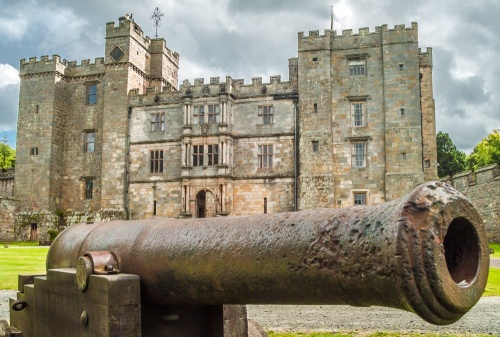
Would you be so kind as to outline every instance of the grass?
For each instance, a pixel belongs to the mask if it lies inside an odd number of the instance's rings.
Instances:
[[[483,296],[500,296],[500,269],[498,268],[490,268],[489,273],[488,280]]]
[[[45,274],[45,265],[47,253],[49,247],[40,247],[29,244],[23,244],[13,243],[7,248],[3,248],[4,244],[0,244],[0,289],[7,290],[13,290],[17,289],[17,284],[18,274]]]
[[[7,244],[10,246],[8,247],[24,247],[39,246],[39,242],[37,241],[24,241],[20,242],[11,242],[5,243],[7,242],[1,242],[0,244],[0,248]]]
[[[500,258],[500,243],[490,243],[489,246],[492,250],[493,249],[494,252],[495,253],[490,255],[491,258]]]
[[[268,332],[269,337],[459,337],[465,335],[451,334],[427,334],[417,333],[409,334],[398,332],[387,332],[363,333],[362,332],[356,333],[352,332],[344,333],[324,333],[318,332],[314,333],[303,333],[299,332],[295,333],[278,333],[272,331]],[[472,337],[489,337],[492,335],[476,334],[468,334],[465,336]]]

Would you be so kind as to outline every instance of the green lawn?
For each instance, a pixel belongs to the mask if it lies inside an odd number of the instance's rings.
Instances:
[[[410,334],[390,332],[381,332],[371,333],[367,334],[362,332],[332,333],[277,333],[270,331],[268,333],[269,337],[460,337],[465,335],[449,334],[422,334],[420,333]],[[465,336],[472,337],[489,337],[492,335],[476,334],[468,334]]]
[[[500,243],[491,243],[490,242],[489,247],[494,250],[494,254],[491,254],[490,257],[495,258],[500,258]]]
[[[13,290],[17,289],[17,284],[18,274],[45,274],[45,263],[48,250],[49,247],[37,247],[24,244],[25,245],[18,245],[17,243],[13,243],[8,248],[4,248],[4,244],[0,244],[0,289],[8,290]]]

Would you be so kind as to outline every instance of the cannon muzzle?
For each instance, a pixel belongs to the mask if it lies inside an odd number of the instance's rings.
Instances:
[[[381,305],[414,312],[430,323],[442,325],[454,322],[466,313],[480,298],[486,285],[489,265],[488,245],[481,218],[468,200],[448,185],[436,182],[421,185],[404,198],[374,206],[358,206],[340,209],[327,209],[237,217],[221,217],[185,220],[171,219],[157,219],[80,224],[67,229],[58,236],[50,249],[47,260],[47,269],[76,267],[79,259],[87,252],[109,251],[116,257],[117,267],[121,273],[137,274],[140,278],[141,296],[143,302],[154,306],[235,304],[346,304],[356,306]]]

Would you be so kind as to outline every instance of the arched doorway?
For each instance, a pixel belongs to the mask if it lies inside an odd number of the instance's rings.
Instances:
[[[196,218],[215,217],[217,208],[217,203],[216,199],[214,195],[211,191],[207,190],[203,190],[198,193],[196,200]]]

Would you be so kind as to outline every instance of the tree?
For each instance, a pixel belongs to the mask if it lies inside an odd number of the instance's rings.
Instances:
[[[439,131],[437,135],[437,149],[438,171],[438,177],[454,176],[453,175],[463,171],[466,169],[466,156],[464,152],[458,150],[451,139],[449,134]]]
[[[475,172],[478,168],[490,165],[495,163],[500,166],[500,129],[496,129],[485,138],[478,143],[474,148],[470,155],[468,156],[467,161],[468,167]]]
[[[11,168],[15,166],[15,150],[10,147],[7,143],[7,141],[6,137],[1,141],[0,142],[0,169],[6,169]]]

